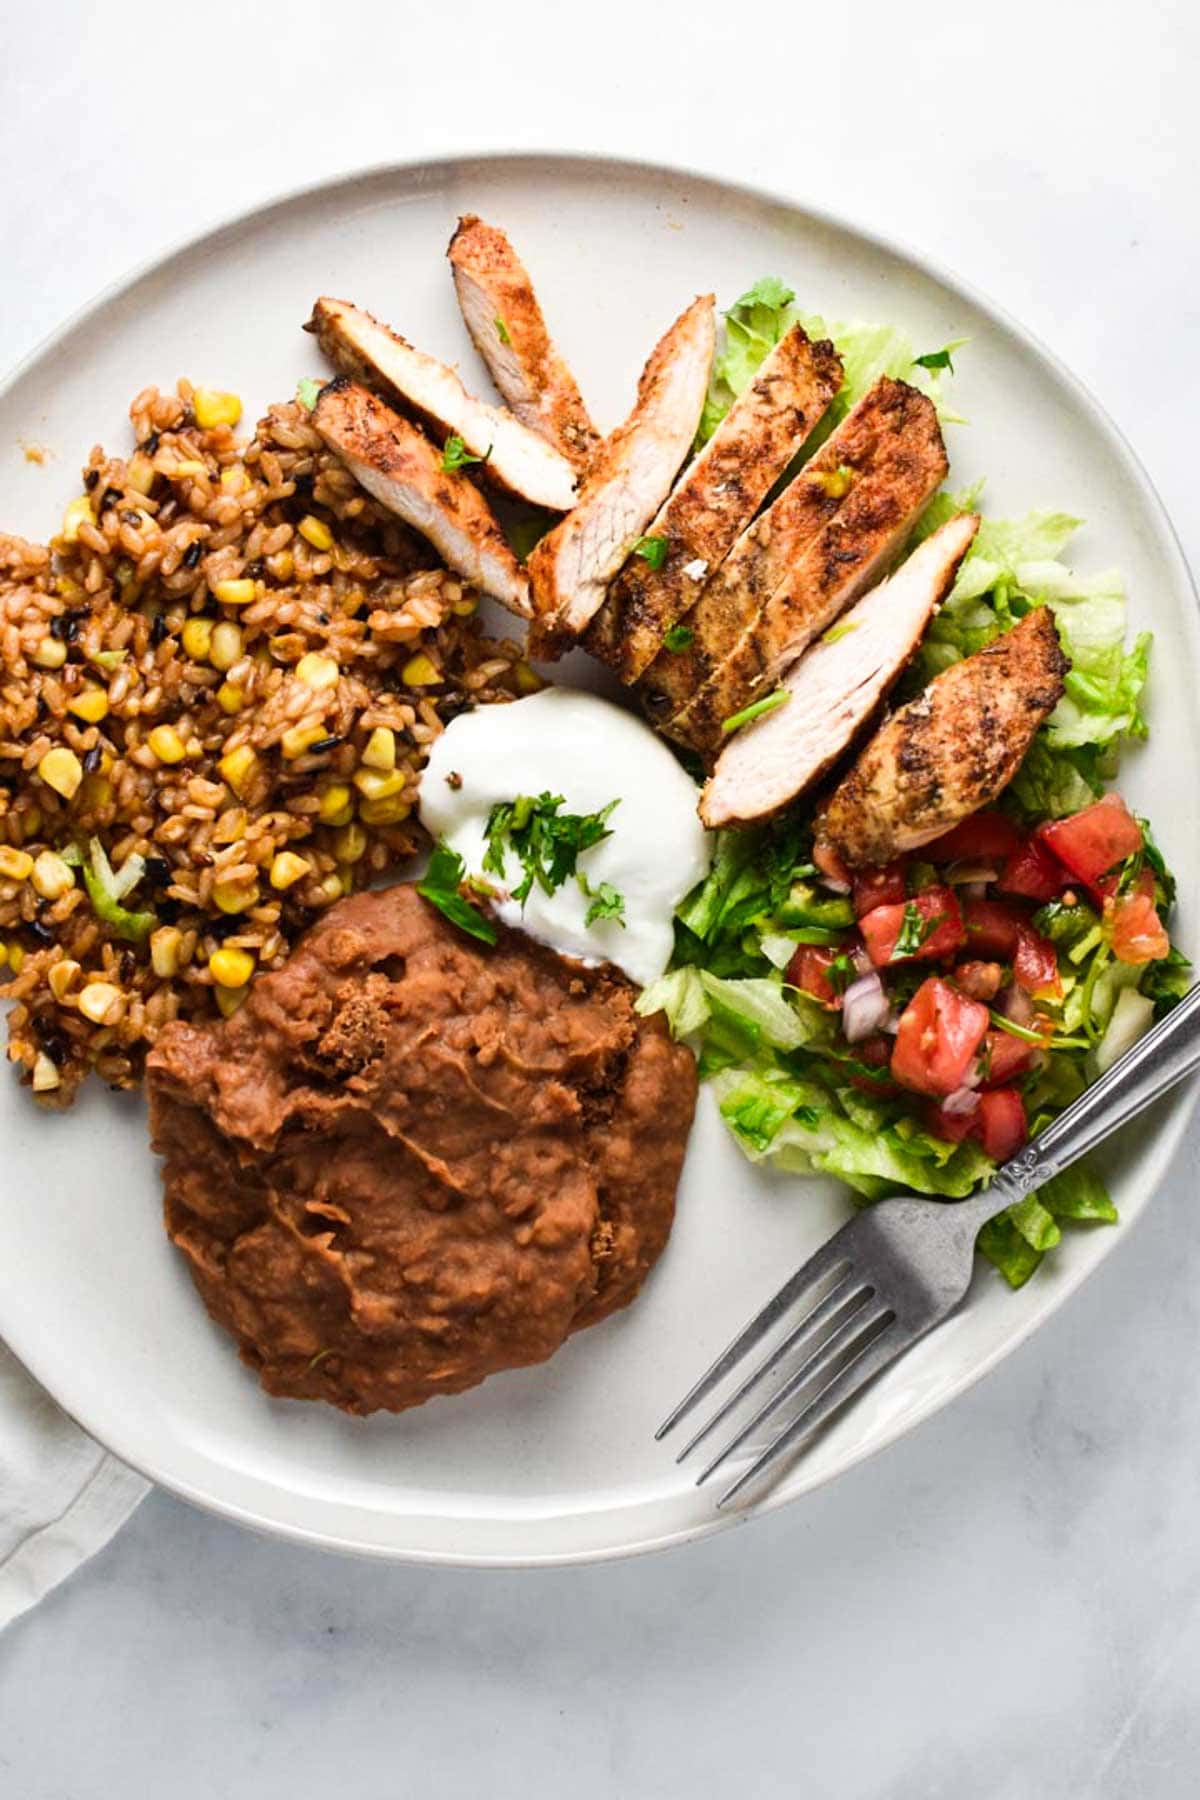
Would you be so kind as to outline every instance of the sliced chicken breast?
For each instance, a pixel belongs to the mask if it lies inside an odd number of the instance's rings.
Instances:
[[[876,733],[818,815],[817,838],[834,846],[851,867],[883,864],[938,837],[978,809],[994,802],[1015,774],[1035,734],[1062,695],[1069,663],[1062,651],[1052,610],[1044,605],[1028,613],[1013,630],[937,675],[921,695],[898,710]]]
[[[714,298],[707,294],[696,299],[661,339],[642,371],[634,411],[599,447],[590,465],[573,511],[538,544],[528,560],[535,616],[530,642],[534,655],[552,659],[562,654],[581,634],[602,603],[607,585],[631,553],[665,499],[694,439],[708,386],[715,344]]]
[[[690,667],[677,669],[671,656],[659,657],[643,684],[649,713],[669,735],[706,753],[720,747],[722,721],[768,690],[795,657],[878,578],[901,549],[918,515],[946,474],[948,466],[936,414],[928,398],[907,384],[882,378],[812,462],[738,545],[685,624],[695,623]]]
[[[504,233],[475,215],[463,215],[447,249],[463,320],[499,391],[517,419],[552,445],[576,470],[582,472],[600,441],[573,376],[549,335],[529,274]]]
[[[780,689],[787,699],[772,712],[736,731],[721,754],[699,804],[700,819],[709,829],[764,820],[803,794],[840,757],[867,723],[917,647],[933,612],[948,591],[979,525],[978,515],[963,515],[946,522],[913,552],[898,570],[854,606],[823,640],[811,647],[787,673]]]
[[[664,559],[657,568],[643,558],[632,557],[620,572],[589,628],[584,645],[629,684],[636,680],[663,649],[663,634],[692,607],[710,571],[715,570],[831,403],[842,381],[842,363],[830,341],[813,343],[798,324],[779,341],[650,524],[646,535],[665,541]]]
[[[306,328],[316,335],[323,351],[343,374],[383,390],[387,397],[418,416],[439,440],[458,435],[469,454],[482,460],[481,469],[496,486],[549,510],[566,513],[575,503],[576,473],[570,462],[539,435],[508,413],[470,396],[454,369],[419,350],[363,310],[347,302],[325,297],[318,300]]]
[[[376,394],[342,376],[321,389],[311,420],[327,446],[340,457],[367,492],[433,544],[449,567],[516,614],[525,617],[531,612],[527,580],[482,495],[463,474],[444,471],[441,453],[416,426],[393,411]]]

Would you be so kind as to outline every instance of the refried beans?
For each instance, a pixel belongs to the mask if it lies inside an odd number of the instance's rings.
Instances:
[[[218,1025],[171,1024],[161,1035],[147,1067],[154,1148],[164,1157],[165,1221],[213,1318],[232,1332],[268,1393],[327,1401],[354,1413],[402,1409],[470,1387],[495,1371],[545,1360],[573,1330],[595,1323],[632,1299],[667,1241],[696,1095],[693,1055],[672,1041],[662,1015],[643,1020],[634,1010],[637,989],[609,965],[589,969],[504,928],[493,949],[466,938],[406,885],[342,900],[302,939],[284,969],[260,977],[237,1014]]]

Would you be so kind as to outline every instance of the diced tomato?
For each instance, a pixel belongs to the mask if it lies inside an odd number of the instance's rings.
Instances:
[[[1007,859],[995,885],[998,891],[1022,896],[1043,903],[1055,897],[1066,884],[1066,874],[1062,865],[1035,837],[1022,843]]]
[[[856,917],[860,917],[881,906],[903,903],[907,895],[905,865],[898,861],[886,865],[856,871],[853,878],[853,904]]]
[[[1103,913],[1103,925],[1105,936],[1118,960],[1131,964],[1143,964],[1167,956],[1170,950],[1169,938],[1155,907],[1152,894],[1136,888],[1127,894],[1105,899]]]
[[[892,1052],[892,1040],[883,1033],[878,1033],[852,1046],[851,1052],[855,1060],[877,1070],[878,1075],[868,1075],[857,1070],[848,1071],[848,1079],[851,1085],[862,1091],[878,1095],[896,1094],[898,1090],[890,1078],[889,1065]]]
[[[1009,1032],[993,1028],[987,1033],[982,1058],[984,1070],[983,1085],[990,1088],[1004,1086],[1034,1067],[1039,1053],[1036,1046],[1025,1042]]]
[[[975,813],[923,848],[921,854],[936,865],[956,861],[997,862],[1011,856],[1021,844],[1021,835],[1016,825],[1001,813],[986,810]]]
[[[1018,939],[1013,958],[1013,970],[1017,982],[1025,991],[1038,998],[1057,998],[1061,996],[1062,988],[1054,945],[1035,931],[1031,926],[1022,926],[1018,933]]]
[[[891,1071],[896,1080],[913,1091],[937,1096],[947,1096],[966,1083],[989,1025],[988,1008],[964,995],[939,976],[924,981],[901,1016],[891,1060]]]
[[[1003,901],[972,899],[965,902],[963,912],[968,951],[985,959],[1011,962],[1015,955],[1021,931],[1028,928],[1027,916],[1018,908]]]
[[[949,1112],[943,1105],[927,1102],[924,1111],[924,1116],[927,1127],[932,1134],[949,1142],[959,1143],[974,1135],[977,1128],[976,1112]]]
[[[841,996],[829,979],[828,971],[832,963],[842,952],[832,947],[800,945],[787,967],[786,982],[808,994],[829,1009],[839,1009],[842,1003]]]
[[[998,1163],[1006,1162],[1028,1139],[1028,1126],[1023,1098],[1015,1088],[1005,1087],[982,1093],[975,1118],[979,1139],[986,1154]]]
[[[1118,795],[1108,794],[1099,801],[1066,818],[1046,823],[1038,828],[1037,838],[1048,847],[1077,879],[1092,887],[1117,865],[1144,847],[1141,827]]]
[[[934,960],[951,955],[965,940],[962,916],[955,892],[947,886],[933,886],[901,903],[878,906],[859,919],[859,927],[872,962],[878,967],[909,960]],[[914,948],[897,951],[902,935],[915,921],[918,927],[911,935],[921,939]]]
[[[1155,897],[1155,882],[1152,870],[1143,866],[1125,889],[1126,894],[1139,893],[1153,901]],[[1094,884],[1094,890],[1097,895],[1105,900],[1117,897],[1121,882],[1121,871],[1116,871],[1104,877]]]
[[[997,962],[976,960],[959,963],[953,971],[953,978],[960,989],[974,999],[984,1002],[993,1000],[1004,983],[1004,968]]]
[[[831,844],[816,842],[813,847],[812,856],[816,868],[829,879],[848,889],[854,877],[837,850]]]

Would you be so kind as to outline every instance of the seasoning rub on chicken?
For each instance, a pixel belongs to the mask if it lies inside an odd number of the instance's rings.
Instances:
[[[482,495],[464,474],[444,470],[441,451],[415,426],[399,415],[368,389],[342,376],[323,387],[312,413],[312,423],[328,447],[341,457],[356,479],[377,500],[432,543],[450,568],[518,615],[529,616],[528,581]]]
[[[535,615],[530,641],[533,654],[552,658],[562,654],[583,631],[601,605],[608,584],[640,540],[667,495],[695,437],[708,384],[715,344],[714,296],[705,294],[692,303],[662,338],[642,371],[634,411],[602,444],[592,460],[573,510],[537,545],[528,562]]]
[[[816,840],[832,845],[850,867],[881,865],[936,838],[979,809],[991,804],[1014,777],[1036,732],[1061,697],[1069,664],[1061,648],[1052,610],[1044,605],[1029,612],[1014,629],[939,674],[920,696],[899,709],[872,738],[817,817]]]
[[[723,721],[771,690],[787,666],[882,574],[904,543],[918,515],[945,476],[948,465],[935,410],[927,397],[908,384],[885,377],[877,382],[813,460],[737,545],[684,624],[694,627],[694,642],[678,661],[664,653],[647,673],[643,689],[649,715],[672,737],[708,754],[721,748]]]
[[[776,345],[647,528],[648,539],[661,546],[653,560],[634,555],[621,570],[587,632],[585,647],[612,667],[625,683],[634,683],[663,649],[664,636],[694,604],[709,574],[716,569],[829,406],[842,382],[842,363],[830,341],[812,342],[797,324]]]
[[[461,217],[448,248],[456,294],[465,324],[499,391],[518,420],[552,445],[578,471],[583,471],[600,440],[572,374],[550,336],[529,275],[505,233],[471,213]]]
[[[720,756],[699,804],[700,818],[709,829],[764,820],[804,793],[841,755],[868,722],[918,646],[934,610],[947,593],[979,526],[978,515],[963,515],[947,521],[912,553],[896,572],[868,594],[790,669],[779,691],[783,698],[775,709],[736,731]]]
[[[317,336],[320,347],[342,373],[384,391],[387,397],[418,416],[440,441],[457,435],[488,480],[510,493],[551,511],[566,512],[575,504],[576,473],[570,462],[539,435],[505,410],[490,406],[469,394],[454,369],[414,347],[362,309],[342,300],[319,298],[306,328]]]

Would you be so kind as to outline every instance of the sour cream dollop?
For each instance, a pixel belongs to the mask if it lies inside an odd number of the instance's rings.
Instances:
[[[562,814],[587,815],[618,801],[606,824],[612,835],[580,855],[578,868],[593,890],[607,882],[624,897],[624,926],[611,918],[585,924],[590,901],[574,878],[547,895],[536,882],[524,906],[503,896],[494,905],[501,920],[561,952],[589,962],[612,961],[641,986],[661,976],[672,952],[674,908],[708,871],[712,850],[696,813],[696,788],[665,745],[632,714],[588,692],[550,688],[511,703],[487,706],[454,719],[435,742],[420,786],[419,811],[425,827],[462,856],[467,872],[500,887],[498,876],[483,869],[488,816],[496,804],[546,792],[563,798]],[[517,887],[524,872],[511,844],[505,843],[505,888]]]

